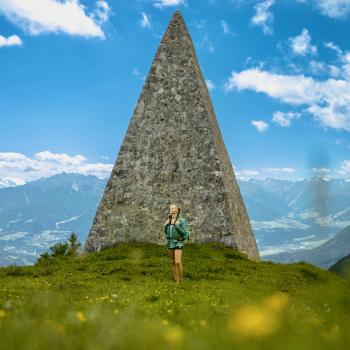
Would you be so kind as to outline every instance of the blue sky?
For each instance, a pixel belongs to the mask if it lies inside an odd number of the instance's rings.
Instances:
[[[268,0],[264,1],[242,0],[136,0],[132,1],[102,0],[94,1],[72,0],[0,0],[0,181],[18,184],[64,171],[108,177],[115,161],[129,122],[160,41],[175,9],[181,11],[195,46],[197,56],[208,86],[221,131],[237,177],[242,179],[271,177],[290,179],[298,179],[316,176],[350,178],[350,44],[347,33],[350,33],[350,0]]]

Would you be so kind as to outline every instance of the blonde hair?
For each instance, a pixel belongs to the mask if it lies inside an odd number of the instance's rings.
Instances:
[[[181,208],[180,207],[177,203],[172,203],[170,206],[170,207],[174,205],[175,206],[177,207],[178,211],[178,215],[180,215]]]

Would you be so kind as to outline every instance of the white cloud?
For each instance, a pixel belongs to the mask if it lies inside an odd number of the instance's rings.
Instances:
[[[293,104],[311,103],[315,100],[314,81],[312,78],[303,76],[294,76],[274,74],[267,71],[263,71],[258,68],[252,68],[245,70],[238,73],[233,71],[225,85],[225,89],[226,91],[249,89],[259,92],[265,93],[274,98],[276,98],[288,103]]]
[[[311,1],[313,2],[323,15],[333,18],[337,18],[342,19],[346,17],[350,14],[350,1],[348,0],[315,0]]]
[[[10,177],[2,177],[4,178],[0,178],[0,187],[8,187],[21,185],[25,184],[25,180],[24,182],[23,179],[14,177],[8,178]],[[1,232],[1,228],[0,230]]]
[[[205,34],[200,44],[199,45],[201,48],[206,47],[211,52],[209,53],[213,53],[214,52],[214,48],[212,43],[209,39],[208,35],[206,34]]]
[[[132,72],[133,75],[139,80],[140,80],[144,81],[146,78],[146,76],[141,76],[141,75],[138,69],[136,68],[134,68]]]
[[[27,159],[28,158],[24,155],[20,153],[14,152],[0,152],[0,162],[3,161],[19,161]]]
[[[330,64],[329,66],[328,64],[329,75],[334,78],[337,78],[341,76],[341,69],[338,67],[334,65]]]
[[[241,169],[243,170],[236,171],[236,174],[240,176],[248,177],[252,177],[258,175],[259,172],[255,170],[247,169]]]
[[[312,54],[316,54],[317,50],[316,46],[312,45],[311,44],[311,37],[307,29],[305,28],[304,27],[301,34],[297,36],[289,38],[290,45],[292,49],[292,50],[295,54],[304,56],[309,53]]]
[[[330,173],[332,170],[328,168],[323,167],[321,168],[312,168],[311,171],[315,173],[321,174]]]
[[[265,122],[261,120],[251,120],[251,124],[256,127],[256,128],[259,132],[263,132],[267,129],[269,125]]]
[[[23,154],[15,152],[0,152],[0,179],[11,179],[17,183],[23,183],[45,177],[51,176],[63,172],[74,172],[86,175],[96,175],[97,177],[104,178],[108,177],[113,167],[113,164],[103,163],[88,163],[87,158],[81,155],[76,155],[72,156],[64,153],[53,153],[49,151],[36,152],[33,157],[28,157]]]
[[[112,13],[111,9],[109,5],[106,1],[102,0],[97,0],[96,3],[96,9],[94,13],[92,13],[92,15],[96,20],[97,23],[104,23],[108,21],[110,16]]]
[[[193,25],[199,30],[200,30],[204,28],[206,24],[206,20],[202,19],[196,20],[196,18],[193,22]]]
[[[287,167],[277,168],[279,167],[276,167],[272,168],[264,168],[263,171],[269,173],[290,173],[288,174],[297,172],[295,168]]]
[[[310,228],[310,225],[299,222],[299,221],[288,218],[282,216],[282,217],[275,219],[277,220],[269,221],[261,221],[251,220],[252,225],[254,230],[262,230],[266,231],[271,230],[273,231],[277,229],[279,230],[283,229],[287,230],[294,229],[300,229],[302,230]]]
[[[269,167],[261,168],[260,171],[253,169],[242,169],[238,170],[231,161],[236,177],[240,180],[245,181],[253,178],[260,179],[272,178],[279,179],[290,179],[297,180],[295,176],[297,173],[297,169],[292,167]],[[325,180],[329,180],[333,178],[343,178],[348,181],[350,181],[350,160],[345,160],[340,163],[339,168],[335,169],[328,168],[324,167],[316,168],[315,167],[307,170],[314,176],[321,176]],[[303,180],[305,178],[301,178],[298,180]],[[312,217],[309,214],[308,217]],[[303,217],[304,220],[307,217]]]
[[[142,18],[140,21],[141,28],[142,27],[151,27],[151,22],[150,24],[149,16],[143,12],[141,12]]]
[[[333,70],[323,62],[314,60],[311,60],[309,63],[309,68],[312,73],[316,75],[317,74],[325,73],[327,74],[333,72],[331,73],[335,74],[337,73]]]
[[[276,123],[283,127],[288,127],[291,125],[291,121],[294,119],[299,119],[301,115],[301,113],[297,112],[284,112],[278,111],[274,113],[273,114],[272,120]]]
[[[183,4],[185,4],[185,0],[158,0],[154,1],[154,6],[158,8],[162,8],[166,7],[177,6]]]
[[[235,167],[233,163],[231,162],[236,176],[239,180],[246,181],[253,178],[260,179],[272,178],[279,179],[290,179],[292,174],[296,174],[296,170],[295,168],[287,167],[280,167],[282,168],[274,167],[269,167],[263,168],[261,172],[255,169],[243,169],[239,170]],[[265,176],[261,173],[264,172],[267,174]]]
[[[337,55],[337,59],[339,63],[340,66],[329,65],[330,74],[331,73],[338,75],[336,76],[341,76],[345,79],[350,80],[350,51],[343,52],[339,47],[332,42],[326,42],[324,45],[330,49],[335,51]]]
[[[257,92],[261,92],[281,101],[293,105],[307,105],[306,111],[312,114],[314,118],[324,126],[336,129],[340,129],[350,131],[350,82],[347,80],[336,80],[332,78],[327,80],[319,81],[303,75],[283,75],[261,70],[258,68],[251,68],[238,73],[233,71],[225,84],[225,91],[240,90],[249,89]],[[350,54],[348,54],[345,71],[348,67],[350,77]]]
[[[251,18],[251,24],[257,26],[261,26],[263,30],[264,34],[269,35],[273,34],[273,30],[272,26],[274,18],[273,14],[274,13],[270,12],[270,7],[276,2],[273,0],[267,0],[265,1],[260,3],[254,6],[255,11],[256,11],[255,15]]]
[[[337,145],[340,145],[345,147],[350,148],[350,142],[347,140],[340,138],[334,139],[336,140],[332,139],[328,139],[328,137],[326,140]]]
[[[339,173],[342,175],[344,175],[348,177],[350,177],[350,160],[345,160],[341,162],[340,167]]]
[[[228,34],[230,33],[230,29],[228,24],[223,20],[221,20],[220,23],[223,29],[224,34]]]
[[[79,0],[64,0],[60,1],[56,0],[0,0],[0,14],[2,14],[10,21],[32,35],[36,35],[49,32],[58,33],[88,37],[97,37],[104,38],[105,34],[100,26],[107,21],[111,12],[108,2],[100,0],[96,1],[94,9],[88,14],[85,5],[81,4]]]
[[[215,88],[215,87],[214,83],[210,80],[206,80],[206,84],[209,90],[211,90]]]
[[[44,152],[39,152],[35,154],[36,158],[40,161],[50,161],[58,163],[65,165],[78,165],[87,160],[86,157],[79,155],[74,156],[70,156],[67,154],[61,154],[53,153],[49,151],[42,151]]]
[[[242,181],[246,181],[253,178],[256,178],[259,173],[257,170],[247,169],[243,169],[238,171],[233,165],[235,175],[237,179],[241,180]]]
[[[326,47],[330,49],[335,51],[336,52],[338,56],[342,55],[342,50],[336,45],[332,42],[326,42],[324,43],[325,47]]]
[[[20,46],[22,45],[22,41],[20,37],[16,35],[11,35],[8,37],[7,38],[1,35],[0,36],[0,47],[9,46]]]
[[[332,42],[325,42],[323,45],[336,53],[336,61],[334,62],[326,63],[319,61],[314,60],[310,60],[309,66],[311,73],[315,74],[319,74],[323,73],[331,77],[336,78],[340,78],[342,77],[346,79],[350,78],[350,70],[349,66],[350,60],[347,56],[347,53],[345,53],[336,45]]]

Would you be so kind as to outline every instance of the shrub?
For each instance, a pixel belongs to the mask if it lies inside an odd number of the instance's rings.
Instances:
[[[44,261],[50,261],[54,258],[64,256],[76,256],[78,252],[78,248],[82,245],[81,244],[78,240],[77,235],[73,232],[70,236],[67,242],[59,242],[49,247],[50,252],[45,252],[40,254],[38,260],[37,258],[37,262]]]
[[[72,233],[68,241],[69,242],[69,246],[66,253],[68,255],[77,255],[79,247],[81,246],[81,244],[78,240],[78,238],[76,234],[74,233]]]

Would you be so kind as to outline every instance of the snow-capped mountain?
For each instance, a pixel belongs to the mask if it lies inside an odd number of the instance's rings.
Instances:
[[[9,178],[3,177],[5,178],[0,178],[0,188],[9,187],[10,187],[21,185],[26,183],[21,179],[17,179]]]
[[[270,254],[275,254],[283,252],[292,252],[300,249],[313,248],[325,242],[342,229],[350,225],[350,182],[343,179],[331,179],[319,177],[297,181],[292,181],[272,179],[260,180],[252,179],[243,182],[239,181],[240,190],[244,199],[262,258]]]
[[[77,234],[80,242],[84,242],[86,238],[98,204],[103,192],[107,179],[102,180],[94,176],[87,176],[75,173],[61,173],[48,178],[42,178],[20,186],[0,188],[0,250],[0,265],[6,265],[20,260],[23,265],[32,264],[41,252],[48,250],[49,246],[61,241],[65,241],[73,231]]]
[[[332,238],[328,240],[324,243],[312,249],[300,249],[296,251],[292,252],[285,252],[268,256],[265,256],[266,259],[278,262],[287,263],[299,261],[306,261],[311,263],[322,268],[327,269],[333,265],[338,261],[344,257],[350,255],[350,225],[336,233]]]
[[[42,251],[46,251],[54,243],[66,240],[71,233],[75,232],[82,243],[86,240],[94,216],[108,179],[100,179],[94,175],[87,176],[75,173],[62,173],[48,178],[44,178],[21,185],[0,188],[0,264],[7,265],[11,263],[32,264]],[[331,238],[340,230],[350,225],[350,182],[343,179],[330,179],[318,177],[317,178],[294,181],[271,179],[260,180],[256,179],[238,180],[240,190],[250,218],[261,257],[271,260],[271,254],[287,252],[292,253],[301,249],[317,247]]]

